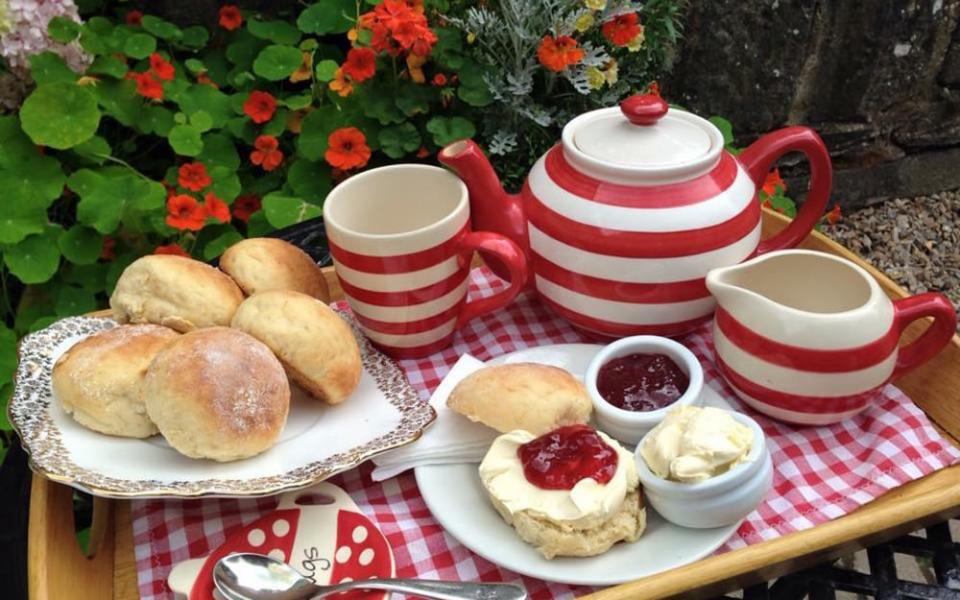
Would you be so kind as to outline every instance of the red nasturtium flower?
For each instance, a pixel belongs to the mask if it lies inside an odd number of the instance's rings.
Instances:
[[[199,162],[193,162],[191,163],[186,163],[180,166],[178,172],[178,182],[181,187],[194,191],[200,191],[208,186],[213,182],[207,172],[204,164]]]
[[[360,83],[372,77],[375,73],[375,52],[368,48],[351,48],[348,53],[345,61],[341,66],[342,73],[349,77],[353,82]]]
[[[762,187],[762,191],[768,196],[772,196],[776,195],[776,189],[778,185],[782,191],[786,191],[787,187],[780,175],[777,167],[768,173],[768,174]]]
[[[116,239],[109,236],[105,236],[102,241],[102,246],[100,258],[109,261],[116,258],[115,248],[116,244]]]
[[[282,162],[284,157],[283,153],[278,148],[278,141],[276,137],[268,135],[262,135],[257,137],[254,143],[255,150],[250,155],[250,159],[253,164],[259,165],[266,171],[271,171],[278,167]]]
[[[827,222],[831,225],[836,224],[842,217],[840,204],[836,204],[825,216]]]
[[[646,89],[645,93],[650,94],[657,96],[661,96],[661,92],[659,84],[657,81],[652,81],[654,82],[649,83]]]
[[[196,75],[196,83],[201,84],[209,85],[215,88],[220,88],[208,75],[205,71]]]
[[[135,81],[136,85],[136,92],[140,95],[147,98],[159,100],[163,98],[163,88],[161,82],[155,78],[153,74],[149,71],[141,73],[130,71],[126,74],[126,78]]]
[[[229,206],[212,192],[207,192],[204,197],[204,207],[208,215],[221,222],[224,223],[230,220],[230,211]]]
[[[258,212],[261,208],[261,202],[260,198],[254,195],[243,195],[237,197],[232,205],[233,215],[235,218],[245,223],[248,222],[253,213]]]
[[[602,35],[613,44],[617,46],[626,46],[641,33],[642,29],[639,23],[638,17],[636,13],[627,13],[615,17],[611,20],[604,23],[601,29]]]
[[[371,151],[362,132],[353,126],[334,130],[328,138],[328,148],[324,155],[327,162],[333,167],[345,170],[363,167],[368,161],[371,155]]]
[[[125,21],[128,25],[135,26],[140,26],[142,21],[143,13],[138,10],[132,10],[127,12],[125,16]]]
[[[162,57],[159,53],[154,52],[149,56],[150,70],[158,79],[164,81],[173,81],[175,74],[175,69],[173,65]]]
[[[359,27],[370,30],[372,34],[370,44],[376,52],[387,52],[395,56],[405,50],[420,56],[428,56],[437,40],[437,36],[429,27],[421,2],[409,2],[405,0],[384,0],[371,11],[360,16]]]
[[[434,86],[441,87],[446,85],[448,81],[446,76],[442,73],[438,73],[433,76],[432,83]]]
[[[160,255],[173,255],[186,257],[190,257],[189,253],[179,245],[171,243],[172,244],[162,245],[155,248],[153,253]]]
[[[167,201],[167,212],[166,223],[175,229],[197,231],[202,229],[207,216],[207,212],[203,205],[199,204],[196,199],[191,196],[184,194],[171,196]]]
[[[244,113],[250,117],[257,124],[268,122],[273,116],[277,105],[275,98],[269,93],[257,90],[253,90],[249,95],[243,106]]]
[[[224,5],[219,10],[219,23],[221,27],[230,31],[238,29],[243,24],[243,17],[238,7],[234,5]]]
[[[560,36],[554,37],[547,35],[542,40],[537,50],[538,59],[547,69],[557,72],[563,71],[567,67],[577,63],[584,58],[584,51],[571,36]]]

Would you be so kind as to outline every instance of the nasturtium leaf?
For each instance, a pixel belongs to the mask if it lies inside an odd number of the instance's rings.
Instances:
[[[80,195],[80,201],[77,206],[77,219],[80,223],[92,227],[102,234],[112,233],[118,226],[125,209],[144,211],[157,210],[163,206],[165,191],[163,186],[158,182],[147,180],[122,168],[113,169],[107,168],[97,172],[87,169],[78,170],[71,175],[67,184]]]
[[[286,227],[313,218],[320,216],[322,212],[320,207],[309,203],[298,197],[287,196],[276,193],[270,193],[262,199],[263,210],[269,224],[277,228]]]
[[[60,252],[54,240],[44,234],[32,234],[14,245],[4,248],[3,258],[10,272],[22,282],[26,284],[38,284],[49,280],[57,271],[60,261]]]
[[[0,322],[0,381],[11,381],[17,365],[17,337],[15,332]]]
[[[141,19],[141,25],[144,30],[154,35],[158,38],[170,41],[179,41],[183,36],[183,31],[173,23],[152,15],[144,15]]]
[[[23,129],[34,143],[62,150],[70,148],[87,140],[95,134],[100,120],[100,114],[95,96],[85,87],[63,82],[57,82],[38,86],[27,98],[20,109],[20,117]]]
[[[189,58],[184,61],[184,64],[188,70],[192,73],[200,73],[206,71],[206,67],[203,62],[195,58]]]
[[[101,80],[94,88],[98,101],[104,112],[122,124],[129,127],[135,126],[141,118],[144,107],[140,97],[135,92],[135,85],[132,81],[118,80]]]
[[[97,262],[87,265],[67,264],[62,267],[60,271],[60,277],[63,282],[79,286],[93,293],[97,293],[104,290],[105,282],[105,276],[108,268],[108,264],[103,262]]]
[[[311,105],[312,101],[312,95],[308,93],[303,94],[293,95],[279,100],[280,104],[284,105],[292,110],[299,110]]]
[[[253,64],[253,72],[257,75],[271,81],[275,81],[287,78],[299,67],[303,59],[301,51],[293,46],[281,45],[270,45],[260,51]]]
[[[207,112],[212,120],[212,126],[218,128],[223,127],[229,119],[235,114],[231,104],[231,97],[212,86],[200,84],[196,84],[188,87],[180,96],[178,100],[181,110],[187,114],[191,114],[201,110]]]
[[[108,142],[102,137],[96,135],[88,140],[74,147],[72,151],[82,158],[97,164],[102,164],[111,154],[111,149]]]
[[[438,117],[430,118],[426,125],[426,129],[432,134],[434,143],[439,146],[445,146],[455,141],[473,137],[476,133],[476,129],[472,122],[463,117],[458,116],[452,117]]]
[[[102,183],[104,177],[99,172],[89,169],[80,169],[73,172],[67,179],[67,186],[76,193],[82,197],[88,194],[94,193]]]
[[[41,206],[35,206],[22,202],[12,202],[7,198],[8,205],[0,213],[0,244],[15,244],[32,234],[42,233],[48,220],[46,209]]]
[[[81,48],[86,52],[91,55],[97,56],[102,55],[106,55],[111,51],[103,37],[88,26],[82,26],[79,41]]]
[[[167,137],[174,124],[174,116],[173,112],[161,106],[150,106],[144,108],[143,115],[140,125],[146,133],[152,133],[162,137]]]
[[[287,118],[289,114],[289,110],[282,108],[278,108],[270,121],[263,126],[261,133],[263,135],[268,135],[278,137],[286,130],[286,126]]]
[[[248,20],[247,24],[247,28],[253,36],[262,39],[268,40],[278,44],[293,45],[298,43],[301,35],[299,30],[293,25],[282,20],[263,21],[255,17]]]
[[[25,202],[29,204],[45,208],[49,207],[52,201],[61,196],[64,184],[66,180],[58,160],[50,156],[42,155],[33,152],[9,161],[7,169],[0,170],[0,189],[5,190],[8,202]]]
[[[176,125],[183,125],[187,124],[188,120],[187,115],[183,112],[178,112],[173,115],[173,120]]]
[[[234,169],[222,166],[213,166],[209,170],[213,183],[210,190],[219,198],[229,203],[233,201],[239,194],[242,188],[239,177]]]
[[[459,70],[463,63],[462,40],[460,31],[456,28],[436,27],[434,31],[438,39],[431,51],[431,59],[435,61],[443,67],[453,70]]]
[[[484,70],[481,65],[471,60],[464,60],[458,73],[460,83],[457,89],[458,97],[469,105],[477,107],[483,107],[490,104],[495,100],[484,77]]]
[[[336,70],[340,67],[334,60],[325,59],[318,62],[315,67],[315,76],[318,81],[323,82],[329,82],[334,78]]]
[[[267,221],[265,213],[263,210],[259,210],[251,215],[247,225],[247,233],[248,237],[263,237],[277,229]]]
[[[133,253],[124,253],[118,255],[109,265],[105,279],[105,290],[108,295],[111,295],[121,274],[132,262],[139,257]]]
[[[196,158],[209,168],[221,166],[233,171],[237,170],[241,163],[239,155],[233,142],[228,136],[221,133],[212,132],[204,135],[202,139],[204,147],[202,152]]]
[[[156,49],[156,38],[150,35],[143,33],[135,33],[127,37],[123,45],[123,53],[132,58],[139,59],[143,59],[149,57]]]
[[[75,225],[68,230],[64,231],[58,236],[57,243],[60,251],[67,260],[75,264],[82,265],[92,264],[97,261],[101,253],[103,244],[103,236],[91,228],[80,225]]]
[[[94,75],[107,75],[119,79],[123,78],[129,70],[125,62],[114,56],[108,55],[96,57],[87,72]]]
[[[315,50],[319,47],[318,41],[314,38],[306,38],[299,43],[298,47],[302,50],[307,52],[311,52]]]
[[[370,89],[365,93],[362,99],[363,114],[368,117],[375,119],[382,125],[397,124],[404,122],[406,119],[404,114],[396,105],[393,94],[385,90]]]
[[[388,127],[381,129],[378,136],[381,148],[389,157],[396,159],[401,157],[418,149],[421,143],[421,138],[415,126],[411,122],[406,122],[400,125]]]
[[[402,87],[396,97],[396,105],[406,116],[410,117],[420,114],[425,114],[429,112],[431,100],[439,100],[439,93],[436,88],[413,84],[409,84]]]
[[[213,123],[211,115],[207,111],[199,110],[189,115],[189,121],[192,126],[198,129],[202,132],[205,132],[209,130],[213,127]]]
[[[287,182],[297,196],[313,204],[321,205],[332,188],[330,169],[326,163],[314,162],[300,158],[291,165],[287,174]]]
[[[180,42],[185,46],[192,48],[203,48],[209,39],[209,33],[205,27],[197,25],[195,26],[188,27],[182,30],[182,34]]]
[[[344,33],[354,24],[353,16],[356,12],[356,5],[355,0],[319,0],[304,10],[297,19],[297,27],[305,33],[322,35],[332,33]]]
[[[64,317],[84,314],[92,311],[97,308],[97,302],[94,294],[80,287],[68,285],[62,285],[57,289],[55,308],[58,317]]]
[[[185,156],[197,156],[203,149],[203,144],[201,136],[201,131],[197,128],[190,125],[175,125],[170,131],[168,137],[168,141],[170,145],[176,153]]]
[[[719,129],[723,137],[724,145],[732,144],[733,140],[733,128],[730,121],[720,116],[711,116],[708,120]]]
[[[342,118],[340,111],[329,105],[324,105],[313,111],[305,117],[301,124],[301,131],[297,139],[297,147],[300,155],[310,160],[321,160],[327,149],[329,135],[336,129],[341,126]]]
[[[39,331],[48,327],[57,321],[59,317],[55,315],[49,315],[37,319],[30,324],[29,328],[29,332],[31,333]]]
[[[233,228],[231,226],[229,229],[208,242],[204,247],[201,254],[205,260],[209,261],[221,255],[225,250],[239,241],[243,240],[243,236]]]
[[[25,156],[36,154],[36,147],[24,133],[19,122],[15,116],[0,116],[0,167],[15,168]]]
[[[80,32],[80,24],[70,18],[63,16],[56,16],[49,20],[47,27],[49,37],[54,41],[66,44],[72,41],[78,37]]]
[[[50,51],[46,51],[29,56],[30,68],[30,74],[36,84],[41,85],[57,82],[62,82],[73,83],[78,79],[78,75],[71,69],[59,55]]]
[[[257,38],[244,29],[235,32],[233,36],[233,41],[226,47],[226,56],[229,61],[241,69],[248,70],[259,53],[266,45],[265,41]]]

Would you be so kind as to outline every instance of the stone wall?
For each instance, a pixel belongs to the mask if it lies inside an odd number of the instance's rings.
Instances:
[[[835,196],[848,208],[896,196],[909,196],[960,187],[960,6],[960,0],[689,0],[684,37],[673,71],[663,87],[666,97],[702,115],[723,115],[732,121],[738,142],[744,145],[763,133],[788,124],[809,124],[821,133],[835,160]],[[804,185],[805,167],[793,156],[781,163],[789,184]]]

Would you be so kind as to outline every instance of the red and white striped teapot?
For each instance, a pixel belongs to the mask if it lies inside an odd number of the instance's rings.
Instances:
[[[725,150],[722,133],[706,119],[669,106],[657,95],[637,95],[624,100],[620,106],[592,111],[576,117],[563,128],[562,140],[535,163],[520,194],[506,194],[484,154],[472,140],[455,142],[442,150],[438,159],[455,170],[466,183],[470,193],[473,227],[506,235],[526,251],[533,286],[544,302],[579,328],[614,337],[648,333],[678,336],[710,318],[716,305],[703,281],[710,269],[737,264],[755,255],[796,245],[816,224],[828,201],[832,175],[829,155],[819,136],[807,127],[789,127],[764,135],[736,157]],[[793,150],[804,153],[810,163],[812,188],[792,225],[775,236],[761,242],[761,212],[756,193],[776,159]],[[491,259],[493,271],[505,278],[507,270]]]

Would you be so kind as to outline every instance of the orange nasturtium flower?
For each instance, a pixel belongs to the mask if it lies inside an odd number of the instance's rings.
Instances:
[[[618,16],[609,21],[605,22],[602,26],[601,31],[604,37],[613,44],[617,46],[626,46],[638,36],[642,31],[642,27],[639,25],[637,13],[626,13]]]
[[[129,71],[125,78],[133,80],[136,84],[136,92],[140,95],[146,98],[158,100],[163,99],[163,88],[161,82],[155,78],[153,74],[149,71],[140,73]]]
[[[345,76],[342,68],[336,68],[333,79],[329,82],[329,88],[340,96],[345,97],[349,96],[353,91],[352,83]]]
[[[836,224],[842,217],[840,204],[836,204],[825,216],[826,221],[831,225]]]
[[[178,184],[184,188],[193,191],[200,191],[208,186],[212,183],[212,179],[207,172],[204,164],[199,162],[194,162],[181,165],[178,170]]]
[[[584,51],[571,36],[560,36],[554,37],[547,35],[542,40],[537,50],[537,55],[541,64],[551,71],[560,72],[566,68],[579,62],[584,56]]]
[[[275,98],[269,93],[257,90],[253,90],[249,95],[243,106],[244,113],[250,117],[254,122],[259,124],[267,122],[273,117],[277,104]]]
[[[376,67],[375,60],[376,56],[373,50],[366,48],[351,48],[349,51],[345,60],[341,67],[343,74],[350,78],[354,83],[360,83],[374,76]]]
[[[779,169],[775,168],[768,174],[762,187],[762,191],[768,196],[772,196],[776,195],[776,189],[778,185],[782,191],[786,191],[787,187],[785,183],[782,179],[779,173]]]
[[[186,257],[190,257],[189,253],[178,244],[170,243],[172,244],[162,245],[155,248],[153,254],[164,255],[173,255]]]
[[[289,80],[292,83],[296,83],[309,80],[312,78],[313,70],[313,54],[309,52],[303,52],[301,65],[290,75]]]
[[[166,223],[175,229],[197,231],[203,228],[206,218],[208,215],[206,209],[198,203],[196,199],[191,196],[184,194],[171,196],[167,201],[167,212]]]
[[[238,29],[243,24],[243,17],[238,7],[234,5],[223,5],[219,10],[219,23],[221,27],[230,31]]]
[[[328,138],[328,147],[324,156],[326,161],[335,168],[346,170],[363,167],[368,161],[371,155],[371,151],[362,132],[353,126],[334,130]]]
[[[150,70],[158,79],[164,81],[173,81],[175,74],[175,69],[173,65],[162,57],[159,53],[154,52],[149,56]]]
[[[261,166],[266,171],[271,171],[278,167],[282,162],[284,158],[283,152],[278,149],[279,144],[276,137],[268,135],[261,135],[256,138],[254,145],[255,150],[250,155],[250,159],[253,164]]]
[[[208,214],[210,216],[222,223],[230,221],[230,211],[229,206],[212,192],[208,192],[204,197],[204,208]]]

